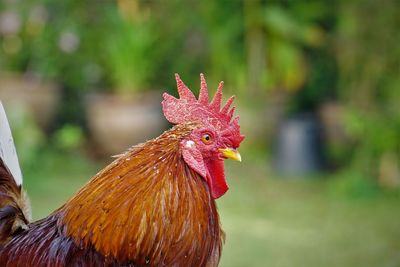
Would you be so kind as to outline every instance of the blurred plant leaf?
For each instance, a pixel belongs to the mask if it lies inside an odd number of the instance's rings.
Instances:
[[[29,110],[22,106],[14,106],[6,111],[9,118],[18,156],[22,166],[28,166],[31,164],[35,164],[35,159],[43,145],[45,144],[45,138],[44,134],[40,129],[33,118],[33,117]]]
[[[304,57],[300,49],[294,45],[290,43],[278,40],[269,42],[270,50],[269,56],[270,60],[270,67],[274,74],[269,76],[276,81],[272,82],[276,84],[282,88],[285,88],[289,91],[294,91],[299,88],[304,84],[307,72],[307,69]]]
[[[84,137],[82,129],[79,126],[66,124],[54,134],[54,140],[57,147],[68,150],[75,149],[79,147],[83,144],[84,140]]]
[[[152,52],[155,39],[155,35],[152,31],[150,22],[146,21],[132,20],[128,21],[123,19],[117,11],[110,15],[110,26],[113,30],[109,32],[104,43],[105,47],[105,60],[112,79],[115,91],[120,92],[133,92],[148,89],[149,85],[149,79],[154,72],[154,61],[152,56]]]

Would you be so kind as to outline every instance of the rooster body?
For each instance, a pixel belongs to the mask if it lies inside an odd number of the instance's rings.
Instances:
[[[65,204],[46,218],[30,224],[24,212],[23,195],[21,186],[17,185],[5,163],[1,159],[0,172],[0,266],[183,266],[217,266],[220,258],[224,234],[220,226],[215,200],[227,191],[223,168],[223,158],[239,159],[236,149],[244,138],[239,134],[237,120],[231,123],[232,112],[225,107],[221,110],[215,101],[205,105],[204,98],[206,86],[202,75],[202,92],[197,102],[188,93],[190,92],[177,75],[178,90],[182,99],[176,99],[164,94],[164,113],[169,121],[177,125],[156,138],[145,143],[133,147],[96,175],[74,196]],[[203,106],[214,112],[198,118]],[[221,85],[214,99],[220,103]],[[227,117],[218,121],[218,112]],[[193,113],[193,106],[197,112]]]

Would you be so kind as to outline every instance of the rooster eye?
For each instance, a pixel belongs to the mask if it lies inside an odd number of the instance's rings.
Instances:
[[[211,144],[213,142],[212,138],[210,134],[204,134],[202,137],[202,139],[203,143],[207,144]]]

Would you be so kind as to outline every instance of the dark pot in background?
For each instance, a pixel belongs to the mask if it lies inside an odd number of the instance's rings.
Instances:
[[[130,97],[122,95],[102,94],[93,94],[88,96],[86,103],[88,127],[94,142],[96,152],[101,156],[108,156],[122,153],[132,146],[158,136],[166,129],[167,125],[166,121],[162,115],[160,93],[148,92]]]
[[[44,130],[49,130],[54,120],[60,99],[60,88],[54,83],[47,80],[43,80],[33,76],[23,75],[15,73],[2,73],[0,76],[0,99],[3,103],[6,109],[11,111],[16,108],[23,108],[31,112],[36,123]]]
[[[321,123],[314,114],[306,113],[284,120],[280,125],[277,136],[277,141],[275,149],[275,166],[279,174],[286,176],[302,176],[316,173],[324,169],[325,165],[324,148]]]

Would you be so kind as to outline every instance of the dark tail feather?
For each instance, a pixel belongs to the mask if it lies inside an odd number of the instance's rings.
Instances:
[[[25,229],[27,229],[30,217],[30,207],[29,202],[25,194],[20,185],[17,185],[10,171],[0,157],[0,246],[7,242],[9,240],[16,234]]]

